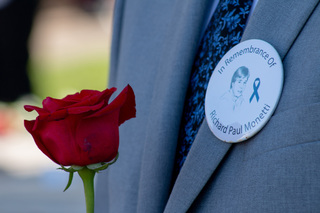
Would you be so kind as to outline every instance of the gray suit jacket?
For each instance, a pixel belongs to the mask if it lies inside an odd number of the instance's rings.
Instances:
[[[202,32],[202,27],[207,18],[211,4],[211,0],[161,0],[157,1],[143,0],[117,0],[115,8],[110,78],[110,87],[114,86],[121,90],[128,82],[135,90],[137,106],[137,117],[120,126],[120,156],[117,163],[98,175],[97,183],[96,212],[124,213],[139,212],[148,213],[163,212],[320,212],[320,29],[320,5],[318,0],[260,0],[257,5],[248,23],[242,39],[262,39],[273,45],[282,59],[285,73],[283,92],[278,106],[269,122],[257,135],[245,142],[231,145],[220,141],[212,134],[204,120],[182,169],[172,189],[171,178],[181,117],[192,64]]]

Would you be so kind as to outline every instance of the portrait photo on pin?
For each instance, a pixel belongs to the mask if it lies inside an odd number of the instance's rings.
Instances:
[[[245,101],[243,95],[244,92],[246,88],[247,82],[250,76],[250,73],[248,68],[244,66],[240,66],[242,67],[237,68],[233,75],[232,76],[230,83],[230,89],[226,92],[220,97],[221,103],[220,105],[226,107],[232,113],[239,111]]]

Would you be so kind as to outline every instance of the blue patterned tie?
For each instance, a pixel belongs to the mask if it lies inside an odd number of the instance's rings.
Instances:
[[[184,162],[193,142],[205,115],[204,104],[206,89],[211,75],[215,67],[224,54],[232,47],[240,42],[240,41],[253,0],[220,0],[207,28],[200,44],[198,52],[193,66],[185,103],[183,117],[181,123],[177,152],[174,179],[177,176]]]

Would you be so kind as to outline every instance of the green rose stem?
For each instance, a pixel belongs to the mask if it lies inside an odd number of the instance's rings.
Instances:
[[[94,213],[94,177],[96,172],[87,168],[88,167],[84,167],[84,168],[78,171],[78,173],[81,178],[83,182],[85,196],[86,204],[86,212],[89,213]]]
[[[87,213],[94,213],[94,179],[95,173],[106,169],[111,165],[116,162],[119,156],[118,152],[116,156],[111,162],[105,163],[105,162],[87,165],[88,166],[78,166],[74,165],[67,168],[62,165],[61,164],[61,168],[57,168],[68,172],[69,172],[69,179],[66,188],[63,190],[65,191],[69,188],[72,183],[73,177],[73,173],[77,171],[83,182],[86,203],[86,207]]]

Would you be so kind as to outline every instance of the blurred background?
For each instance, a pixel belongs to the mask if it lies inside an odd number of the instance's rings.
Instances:
[[[0,0],[0,213],[48,213],[59,212],[78,213],[85,212],[84,194],[80,178],[76,174],[73,183],[67,191],[63,192],[68,180],[68,173],[57,169],[57,165],[52,162],[38,150],[31,136],[24,128],[23,123],[24,119],[30,120],[35,118],[37,114],[24,112],[23,105],[28,104],[40,106],[42,99],[48,96],[56,98],[61,98],[68,94],[77,92],[83,89],[104,90],[107,86],[108,69],[112,15],[114,0]]]

